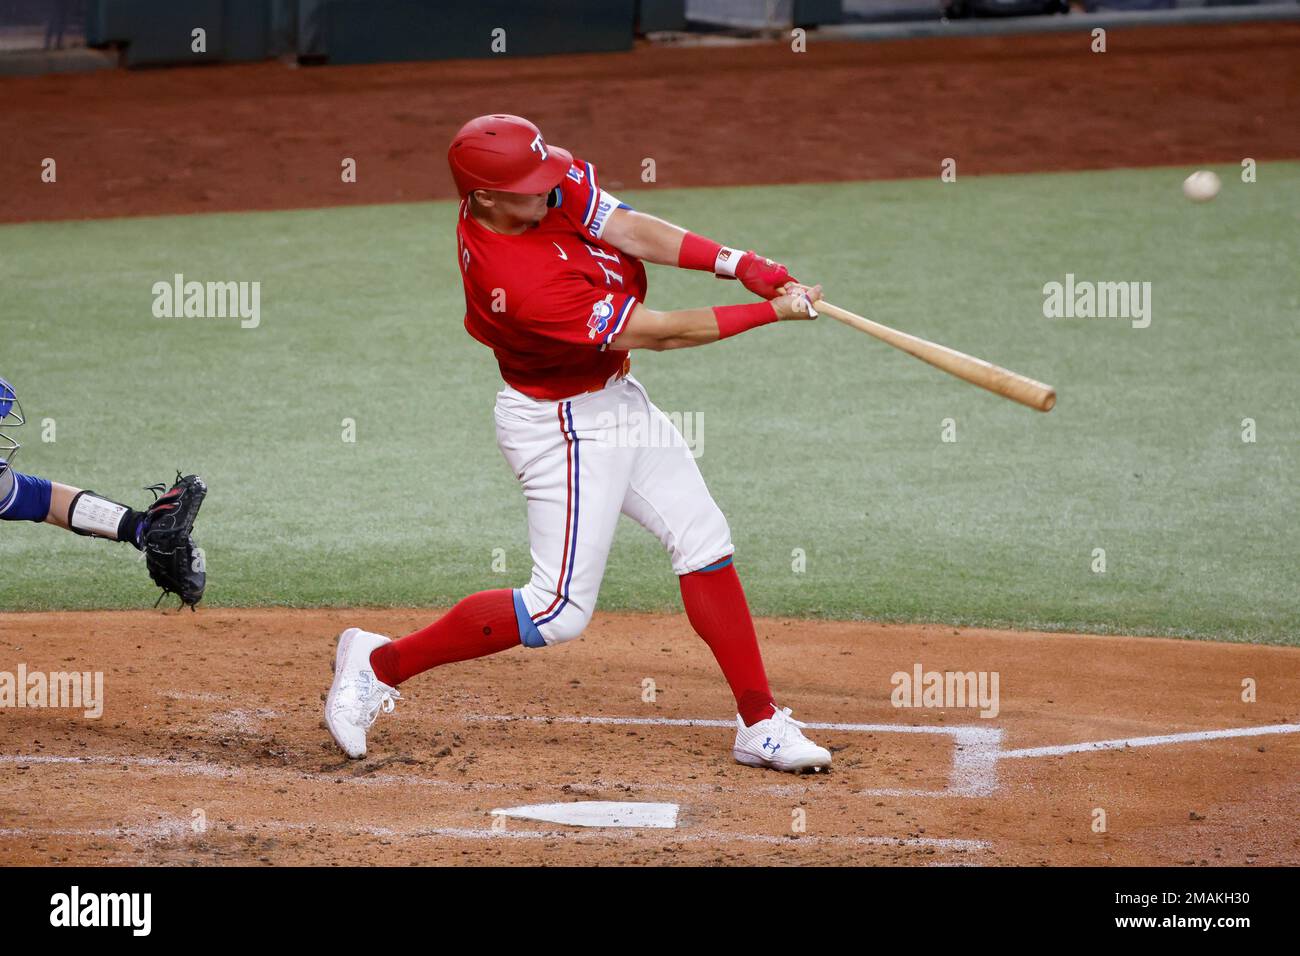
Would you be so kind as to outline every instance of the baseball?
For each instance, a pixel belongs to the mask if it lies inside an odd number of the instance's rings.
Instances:
[[[1183,193],[1190,200],[1197,202],[1207,202],[1213,199],[1219,193],[1221,186],[1221,179],[1216,173],[1206,170],[1199,170],[1188,176],[1183,183]]]
[[[0,163],[0,898],[16,883],[30,897],[0,927],[101,928],[122,938],[196,924],[228,956],[250,927],[284,917],[271,866],[337,905],[345,934],[420,935],[434,915],[361,881],[382,867],[570,867],[574,914],[627,905],[608,868],[835,867],[899,926],[932,916],[936,865],[987,868],[943,898],[947,915],[983,915],[994,894],[1092,926],[1245,929],[1300,909],[1255,874],[1299,862],[1300,761],[1300,587],[1271,587],[1300,550],[1300,520],[1278,521],[1279,475],[1300,473],[1300,441],[1273,440],[1295,402],[1299,164],[1300,0],[533,0],[241,3],[230,17],[176,20],[183,0],[77,3],[0,0],[0,117],[15,116]],[[343,956],[337,918],[293,921],[309,956]],[[812,927],[825,900],[788,891],[782,922]],[[1119,870],[1177,868],[1179,886],[1154,889]],[[461,921],[495,917],[494,897],[458,896]],[[1138,17],[1090,17],[1083,9],[1149,8]],[[1098,876],[1089,894],[1068,885],[1081,867]],[[894,891],[899,866],[923,892]]]

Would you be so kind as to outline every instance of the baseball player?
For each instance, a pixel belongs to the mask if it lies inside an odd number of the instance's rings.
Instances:
[[[0,377],[0,520],[45,522],[78,534],[127,542],[144,553],[149,574],[162,591],[158,602],[168,593],[176,593],[183,604],[193,608],[202,598],[206,583],[206,569],[190,532],[207,489],[202,479],[193,475],[182,477],[179,472],[170,490],[161,484],[148,487],[155,495],[155,502],[140,512],[86,490],[17,472],[11,463],[21,444],[7,432],[26,423],[15,390],[6,380]]]
[[[630,349],[671,349],[705,345],[778,320],[810,319],[821,288],[798,285],[782,264],[713,241],[632,209],[600,187],[594,166],[545,141],[535,124],[513,115],[488,115],[467,122],[450,144],[449,161],[460,195],[456,250],[466,298],[465,325],[470,335],[494,351],[506,386],[496,395],[495,420],[498,445],[525,492],[533,570],[525,587],[480,592],[466,597],[436,622],[397,641],[353,627],[339,634],[325,723],[339,746],[353,759],[366,755],[366,736],[379,711],[392,712],[400,684],[427,669],[516,647],[543,648],[580,636],[593,614],[618,516],[624,513],[658,537],[670,555],[690,623],[712,651],[734,695],[738,712],[733,758],[745,765],[796,772],[830,767],[831,754],[805,737],[799,723],[773,701],[745,596],[735,568],[729,527],[678,432],[630,373]],[[645,305],[647,282],[643,261],[709,272],[741,283],[763,300],[747,304],[658,312]],[[642,424],[641,434],[675,435],[671,442],[632,441],[626,423]]]

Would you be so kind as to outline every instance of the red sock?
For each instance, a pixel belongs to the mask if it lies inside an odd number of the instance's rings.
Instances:
[[[400,639],[383,644],[372,652],[369,662],[379,680],[394,687],[415,675],[444,664],[485,656],[520,644],[512,589],[500,589],[475,593],[463,599],[441,618],[426,627]]]
[[[690,623],[712,651],[736,698],[738,712],[747,726],[772,716],[774,707],[746,598],[741,583],[729,557],[725,565],[680,576],[679,581],[684,604]]]

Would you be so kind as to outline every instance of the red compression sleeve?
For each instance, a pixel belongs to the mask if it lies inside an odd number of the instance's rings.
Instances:
[[[742,585],[729,556],[718,564],[678,577],[684,606],[691,625],[711,649],[735,696],[739,715],[747,726],[773,715],[773,702],[749,609]]]
[[[777,321],[778,317],[776,309],[767,301],[746,304],[714,307],[713,311],[718,325],[719,339],[723,339],[762,325]]]
[[[388,642],[372,650],[369,662],[377,678],[393,688],[417,674],[441,665],[472,659],[520,645],[513,589],[499,589],[475,593],[463,599],[439,619],[426,627],[398,640]]]
[[[685,269],[713,272],[716,264],[718,255],[722,248],[721,244],[702,236],[687,231],[683,239],[679,250],[678,267]]]

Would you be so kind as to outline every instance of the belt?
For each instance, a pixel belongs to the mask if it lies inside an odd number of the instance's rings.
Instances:
[[[614,383],[623,379],[630,373],[630,354],[624,356],[624,358],[621,368],[606,381],[598,385],[585,390],[582,394],[586,394],[595,393],[603,390]]]

